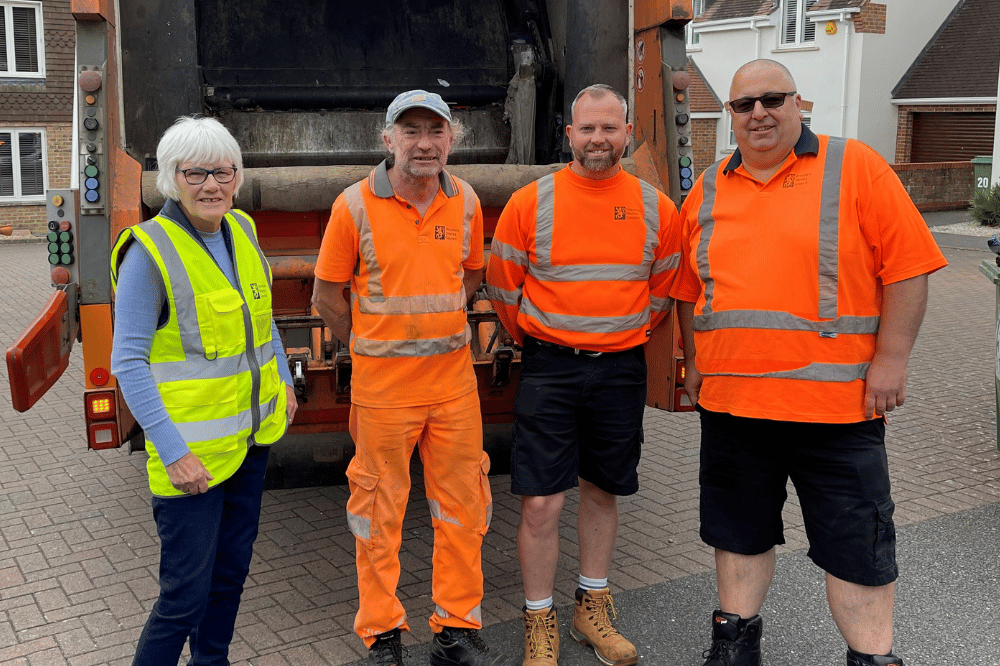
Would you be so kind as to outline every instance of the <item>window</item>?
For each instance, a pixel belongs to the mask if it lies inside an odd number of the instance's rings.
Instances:
[[[41,2],[0,2],[0,77],[17,77],[40,78],[44,76],[44,45],[42,25]]]
[[[45,139],[44,132],[40,130],[12,130],[0,129],[0,201],[44,200],[45,184]]]
[[[816,26],[815,22],[807,19],[806,14],[818,0],[784,0],[782,19],[781,40],[781,46],[793,46],[815,42]]]
[[[686,42],[688,47],[699,45],[700,35],[693,31],[693,20],[686,25]],[[692,5],[692,13],[693,17],[697,17],[704,12],[705,8],[706,0],[693,0]]]

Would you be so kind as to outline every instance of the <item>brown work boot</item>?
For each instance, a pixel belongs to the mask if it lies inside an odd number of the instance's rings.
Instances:
[[[581,644],[593,648],[595,654],[602,663],[608,666],[630,666],[637,663],[638,657],[635,647],[616,630],[611,621],[617,617],[611,594],[608,588],[601,590],[584,590],[579,587],[576,591],[575,613],[570,632],[572,637]]]
[[[559,636],[557,618],[555,608],[550,608],[538,611],[530,611],[523,608],[523,620],[525,627],[525,646],[523,666],[557,666],[559,647]]]

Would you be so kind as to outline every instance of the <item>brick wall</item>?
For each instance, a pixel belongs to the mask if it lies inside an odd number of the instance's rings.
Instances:
[[[973,193],[973,165],[969,162],[945,162],[941,163],[899,163],[891,165],[919,210],[923,212],[938,210],[950,210],[968,207]]]
[[[897,135],[895,155],[895,162],[899,164],[909,163],[911,156],[913,129],[913,114],[928,112],[964,112],[997,113],[997,104],[961,105],[943,105],[902,105],[898,107],[897,116]]]
[[[886,30],[886,5],[869,2],[862,6],[860,11],[852,16],[855,32],[862,33],[885,34]]]
[[[36,128],[40,126],[45,130],[48,188],[69,188],[71,181],[71,141],[72,127],[68,124],[41,124],[11,123],[3,126],[12,128],[23,126]],[[27,205],[19,203],[0,204],[0,225],[12,225],[15,230],[42,232],[47,230],[47,222],[44,205]]]
[[[697,118],[692,120],[693,169],[695,178],[716,161],[716,150],[718,119],[712,118]]]

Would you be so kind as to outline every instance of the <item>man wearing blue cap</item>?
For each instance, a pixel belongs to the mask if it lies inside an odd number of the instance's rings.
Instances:
[[[462,131],[444,100],[437,94],[415,89],[398,95],[388,108],[382,138],[390,155],[363,180],[349,187],[335,200],[317,261],[313,303],[334,335],[350,347],[352,362],[350,430],[357,449],[347,471],[351,494],[347,507],[348,524],[356,539],[359,606],[354,628],[369,649],[370,666],[402,666],[401,632],[409,629],[405,611],[396,594],[400,573],[399,553],[403,520],[410,488],[409,463],[418,442],[434,530],[432,597],[436,607],[428,622],[434,634],[430,655],[431,666],[507,666],[507,656],[489,649],[479,637],[483,588],[481,549],[492,511],[488,457],[483,450],[479,398],[469,345],[471,336],[466,313],[467,302],[481,284],[483,273],[483,217],[478,197],[467,183],[445,172],[448,155]],[[350,304],[342,295],[350,286]]]

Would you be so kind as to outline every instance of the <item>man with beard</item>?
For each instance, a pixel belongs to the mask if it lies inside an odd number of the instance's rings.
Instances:
[[[619,161],[632,136],[624,97],[604,84],[582,89],[572,104],[572,124],[565,129],[575,159],[565,168],[523,188],[513,195],[498,221],[487,269],[488,294],[504,326],[523,348],[511,458],[512,492],[523,496],[518,545],[526,602],[523,614],[526,640],[524,666],[557,666],[559,639],[553,597],[559,547],[558,527],[567,489],[580,486],[578,532],[580,548],[580,572],[571,637],[592,649],[603,664],[621,666],[637,663],[637,649],[612,626],[615,611],[607,581],[618,523],[617,496],[636,493],[646,387],[646,368],[643,343],[673,304],[667,296],[680,255],[675,205],[654,187],[623,171]]]

